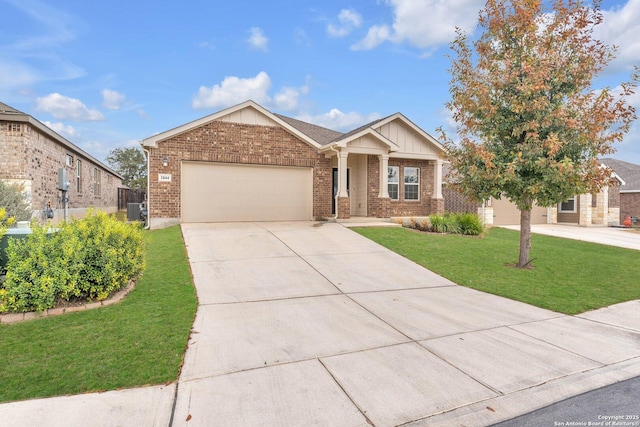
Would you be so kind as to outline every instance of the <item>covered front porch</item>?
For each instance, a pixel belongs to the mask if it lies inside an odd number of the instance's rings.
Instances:
[[[442,213],[444,209],[444,200],[442,194],[442,167],[444,162],[441,157],[444,151],[442,146],[432,137],[403,116],[398,113],[371,123],[342,136],[323,147],[322,152],[331,160],[332,172],[332,213],[336,219],[347,219],[353,217],[364,217],[387,218],[394,216],[426,216],[433,213]]]

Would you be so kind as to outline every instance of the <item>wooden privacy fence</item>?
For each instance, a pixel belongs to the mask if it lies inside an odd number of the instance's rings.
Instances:
[[[144,190],[124,188],[118,188],[118,210],[127,210],[127,203],[141,203],[145,201],[146,197],[146,191]]]

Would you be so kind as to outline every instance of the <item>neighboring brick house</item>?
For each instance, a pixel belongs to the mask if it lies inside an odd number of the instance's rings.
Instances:
[[[68,215],[75,217],[82,217],[86,209],[90,207],[108,212],[117,212],[117,189],[122,186],[122,177],[99,161],[36,119],[5,104],[0,102],[0,177],[5,183],[22,183],[36,218],[43,218],[43,208],[50,202],[55,215],[53,223],[64,218],[63,204],[60,199],[61,193],[58,189],[58,179],[59,169],[64,168],[70,183],[68,194]]]
[[[444,201],[441,194],[442,147],[436,140],[399,113],[375,121],[345,134],[270,112],[251,100],[143,140],[142,145],[148,160],[149,173],[148,206],[150,228],[156,228],[182,222],[306,220],[326,218],[421,216],[444,211]]]
[[[615,184],[604,188],[597,194],[587,194],[577,195],[564,202],[552,207],[542,207],[534,204],[531,214],[531,224],[551,224],[560,223],[575,224],[583,226],[600,225],[619,225],[620,207],[620,185]],[[482,203],[473,202],[445,185],[443,192],[445,200],[445,212],[468,212],[477,213],[483,220],[485,225],[518,225],[520,221],[520,212],[515,204],[505,198],[501,199],[490,198]],[[623,183],[614,172],[612,175],[616,182]],[[444,176],[448,173],[446,166]]]
[[[626,217],[635,218],[640,218],[640,165],[635,164],[610,158],[604,158],[599,161],[611,169],[620,177],[623,182],[619,189],[620,223],[622,223]]]

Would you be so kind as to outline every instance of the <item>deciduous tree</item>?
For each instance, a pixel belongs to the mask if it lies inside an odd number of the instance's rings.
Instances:
[[[116,148],[112,150],[106,158],[107,163],[117,172],[124,177],[123,184],[133,189],[145,189],[147,185],[147,175],[146,160],[144,154],[140,149],[130,147],[128,148]]]
[[[592,89],[592,81],[613,59],[616,49],[594,38],[594,28],[603,21],[599,0],[588,6],[581,0],[488,0],[478,19],[482,34],[472,42],[460,29],[451,45],[455,55],[452,59],[450,89],[452,97],[447,104],[457,125],[457,141],[442,133],[454,173],[448,178],[462,193],[477,200],[506,197],[521,210],[520,252],[517,267],[526,267],[529,263],[531,209],[534,202],[540,206],[551,206],[575,195],[598,191],[610,181],[610,173],[598,166],[597,157],[614,152],[614,143],[621,141],[636,115],[628,100],[638,82],[638,68],[633,72],[629,81],[616,88]]]

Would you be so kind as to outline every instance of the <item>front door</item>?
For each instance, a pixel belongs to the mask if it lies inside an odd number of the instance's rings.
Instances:
[[[336,215],[336,196],[338,192],[338,168],[333,168],[332,179],[332,189],[333,187],[332,196],[332,214]],[[350,186],[350,171],[351,170],[347,169],[347,192],[349,192]]]

